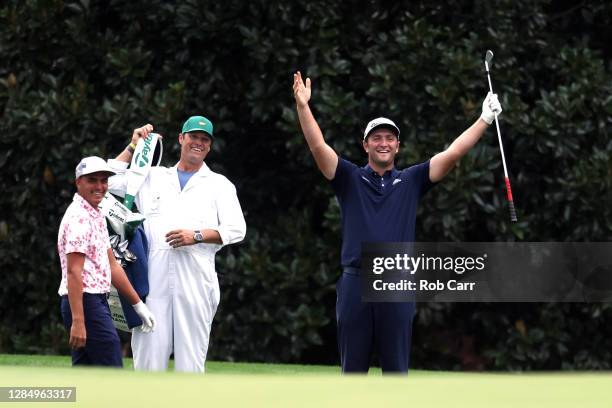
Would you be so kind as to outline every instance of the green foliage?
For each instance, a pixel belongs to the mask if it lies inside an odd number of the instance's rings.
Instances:
[[[227,175],[236,184],[249,229],[245,243],[224,250],[217,256],[223,300],[214,323],[210,355],[216,358],[230,360],[333,362],[335,354],[334,282],[339,272],[339,212],[330,187],[316,169],[298,127],[291,90],[292,73],[299,69],[313,80],[312,108],[330,145],[343,156],[362,164],[364,160],[359,137],[367,120],[382,115],[395,119],[402,130],[399,168],[425,160],[440,151],[477,118],[487,86],[481,62],[486,48],[495,52],[491,78],[504,106],[501,125],[520,223],[509,226],[497,140],[493,129],[444,181],[427,195],[419,209],[417,236],[421,241],[609,241],[612,237],[612,173],[610,43],[612,6],[602,0],[569,7],[550,1],[399,2],[313,1],[308,3],[167,1],[6,1],[0,8],[0,171],[0,269],[3,275],[0,298],[4,324],[0,331],[0,352],[66,352],[56,292],[60,274],[55,245],[59,221],[73,194],[73,167],[83,155],[113,156],[127,144],[132,129],[148,122],[165,136],[164,164],[172,165],[179,155],[175,137],[188,114],[205,114],[214,122],[217,135],[210,161],[213,168]],[[420,304],[412,357],[416,366],[514,369],[611,368],[612,358],[604,345],[610,334],[612,313],[608,304],[542,305]]]
[[[334,295],[336,273],[334,267],[338,255],[336,251],[328,251],[324,237],[319,237],[312,231],[310,210],[289,210],[288,214],[279,214],[279,219],[264,232],[250,231],[246,245],[240,247],[237,254],[230,252],[218,257],[218,269],[225,272],[220,275],[223,300],[218,313],[222,318],[216,320],[211,349],[212,358],[221,358],[239,361],[251,360],[272,361],[296,361],[307,347],[324,345],[320,330],[330,323],[328,298]],[[249,341],[236,341],[242,339]]]
[[[462,369],[481,370],[485,368],[503,370],[555,370],[564,369],[609,370],[612,366],[610,349],[606,345],[612,333],[609,322],[612,317],[612,308],[610,304],[553,304],[528,303],[522,304],[437,304],[420,304],[414,341],[413,364],[417,366],[426,366],[432,369]]]

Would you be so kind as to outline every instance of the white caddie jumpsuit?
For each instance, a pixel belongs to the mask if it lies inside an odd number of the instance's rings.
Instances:
[[[208,348],[211,326],[220,298],[219,286],[215,269],[215,254],[224,245],[241,241],[245,237],[246,225],[234,186],[225,176],[212,172],[204,162],[200,170],[192,176],[181,192],[176,167],[152,167],[145,181],[135,197],[135,202],[141,214],[145,215],[144,227],[149,246],[149,293],[145,302],[156,318],[156,329],[150,333],[143,333],[137,329],[132,330],[132,346],[135,370],[166,370],[170,355],[173,351],[176,371],[203,372]],[[202,243],[173,249],[165,240],[165,235],[173,229],[189,229],[194,230],[213,229],[219,232],[223,245]],[[109,164],[118,174],[109,178],[109,191],[120,196],[125,194],[127,182],[127,163],[110,159]]]

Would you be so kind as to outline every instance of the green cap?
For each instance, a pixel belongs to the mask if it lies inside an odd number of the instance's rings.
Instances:
[[[182,134],[196,131],[202,131],[208,133],[212,138],[213,134],[213,125],[211,121],[206,118],[202,116],[192,116],[185,122],[182,128]]]

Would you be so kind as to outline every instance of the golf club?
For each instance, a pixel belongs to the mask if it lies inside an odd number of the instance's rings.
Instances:
[[[497,113],[495,113],[495,121],[497,132],[499,145],[501,154],[506,186],[507,192],[507,197],[510,213],[510,217],[512,222],[517,222],[517,217],[512,195],[511,187],[506,165],[505,157],[500,130]],[[493,94],[493,90],[489,70],[489,66],[493,57],[493,53],[491,50],[487,50],[485,57],[485,66],[489,87],[491,94]]]

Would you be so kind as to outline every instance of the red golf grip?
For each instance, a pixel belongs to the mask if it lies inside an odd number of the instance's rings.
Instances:
[[[513,200],[511,188],[510,182],[508,176],[507,178],[506,176],[505,181],[507,192],[507,198],[509,202],[512,202]]]
[[[516,222],[518,221],[515,208],[514,206],[511,188],[510,182],[508,177],[505,177],[505,182],[507,190],[507,196],[509,207],[511,220],[512,222]]]

